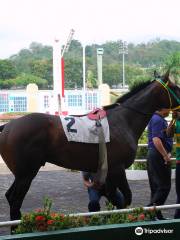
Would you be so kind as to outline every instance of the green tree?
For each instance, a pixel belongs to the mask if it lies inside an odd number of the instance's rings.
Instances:
[[[48,60],[52,59],[52,47],[50,46],[43,46],[42,44],[34,42],[33,41],[30,45],[29,49],[23,49],[17,53],[17,54],[10,57],[10,58],[16,67],[18,73],[22,73],[22,72],[31,74],[31,65],[33,61],[38,60]]]
[[[4,80],[6,79],[13,78],[17,76],[17,72],[15,67],[13,63],[11,62],[13,61],[7,60],[0,60],[0,79]]]
[[[107,65],[103,65],[103,82],[108,84],[110,86],[114,85],[118,85],[120,82],[120,66],[117,64],[111,64]]]
[[[22,73],[22,74],[13,79],[7,79],[2,81],[1,79],[0,83],[0,87],[4,89],[9,89],[13,88],[14,89],[21,88],[25,88],[29,83],[33,83],[37,84],[40,89],[45,88],[46,88],[47,84],[47,80],[40,78],[36,76],[30,74]]]
[[[31,50],[31,54],[32,54],[34,59],[39,59],[37,60],[46,59],[51,59],[52,57],[52,52],[53,50],[51,46],[46,46],[45,44],[45,46],[40,43],[34,42],[32,42],[29,47],[30,52]]]
[[[48,88],[52,88],[53,71],[52,66],[52,60],[50,59],[51,60],[45,59],[41,59],[43,60],[33,60],[30,64],[31,74],[43,79],[46,79],[48,83]]]
[[[68,52],[66,52],[64,53],[64,57],[65,61],[67,59],[82,59],[82,46],[80,42],[76,40],[72,40],[72,41],[69,48]]]
[[[125,68],[126,73],[125,78],[126,76],[126,84],[128,84],[130,88],[135,84],[140,83],[138,82],[143,82],[151,79],[151,77],[149,73],[150,72],[148,72],[143,68],[139,66],[133,65],[126,65]]]
[[[126,84],[132,85],[135,82],[149,79],[155,69],[161,69],[167,59],[168,65],[172,55],[174,59],[178,59],[177,54],[180,50],[180,42],[156,39],[145,43],[141,43],[136,45],[132,43],[128,43],[128,53],[125,57],[125,72]],[[11,56],[10,60],[14,66],[18,76],[23,73],[32,74],[48,81],[48,88],[52,87],[52,46],[45,46],[40,43],[34,42],[30,44],[29,49],[23,49],[15,55]],[[86,46],[86,71],[87,81],[89,78],[89,70],[95,79],[97,78],[97,48],[104,48],[103,61],[103,81],[107,83],[111,86],[121,84],[122,82],[122,55],[119,54],[119,41],[109,41],[103,44],[93,44]],[[82,44],[76,40],[72,40],[70,47],[68,52],[64,54],[65,64],[65,84],[66,88],[82,87]],[[179,67],[178,63],[172,68],[172,72],[176,81],[178,81],[179,73]],[[16,78],[16,76],[6,76],[7,79]],[[8,75],[11,71],[7,71]]]
[[[167,57],[164,64],[164,68],[166,69],[170,68],[171,70],[171,74],[172,74],[174,79],[176,83],[180,83],[180,51],[178,52],[176,52],[172,54]]]
[[[92,89],[93,88],[97,87],[97,81],[95,77],[94,78],[94,74],[92,70],[88,70],[87,73],[87,87]]]
[[[78,87],[81,88],[82,86],[83,81],[82,78],[82,61],[74,59],[67,59],[65,62],[65,87],[68,88],[74,88]]]
[[[10,59],[14,64],[17,70],[18,74],[22,73],[22,72],[26,73],[30,73],[30,65],[29,65],[33,58],[33,56],[30,50],[28,49],[22,49],[19,53],[10,57]]]

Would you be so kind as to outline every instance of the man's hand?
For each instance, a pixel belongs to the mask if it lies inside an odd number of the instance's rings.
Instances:
[[[95,184],[94,183],[88,180],[84,180],[84,186],[87,187],[91,187]]]
[[[171,158],[170,160],[171,156],[171,153],[167,153],[167,152],[164,147],[160,138],[156,137],[154,137],[153,140],[153,142],[156,148],[162,156],[164,160],[166,165],[171,164]]]
[[[88,188],[91,187],[97,190],[100,190],[102,186],[103,185],[98,182],[92,182],[89,180],[85,180],[84,178],[84,186]]]
[[[166,154],[168,155],[163,156],[166,166],[167,165],[171,164],[171,153]]]

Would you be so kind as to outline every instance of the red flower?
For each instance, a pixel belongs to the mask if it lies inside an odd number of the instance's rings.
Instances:
[[[47,223],[49,225],[53,225],[54,221],[55,220],[48,220]]]
[[[55,218],[59,216],[57,213],[52,213],[49,215],[53,218]]]
[[[128,216],[128,220],[133,221],[137,220],[136,219],[136,217],[131,214],[128,214],[127,218]]]
[[[138,217],[138,220],[142,220],[142,222],[145,218],[145,216],[143,212],[142,215],[141,213]]]
[[[38,221],[44,221],[45,219],[45,217],[43,216],[37,215],[39,216],[36,216],[35,220]]]
[[[128,215],[128,219],[131,220],[134,218],[133,215],[129,214]]]

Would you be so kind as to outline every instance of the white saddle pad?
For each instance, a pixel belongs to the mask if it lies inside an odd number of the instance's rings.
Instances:
[[[86,116],[81,117],[71,116],[60,116],[60,117],[64,131],[69,142],[70,141],[88,143],[99,143],[99,136],[98,131],[95,120],[91,120]],[[106,117],[100,120],[103,129],[105,140],[105,142],[110,142],[109,124],[108,123],[107,117]]]

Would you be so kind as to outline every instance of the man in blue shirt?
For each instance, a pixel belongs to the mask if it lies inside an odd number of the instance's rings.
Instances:
[[[170,191],[171,185],[171,158],[170,160],[173,143],[173,139],[167,135],[167,131],[168,125],[165,119],[169,114],[169,110],[165,109],[161,109],[155,113],[152,117],[148,125],[148,146],[147,165],[147,169],[149,181],[151,192],[151,197],[150,202],[148,206],[155,205],[163,205],[167,198]],[[162,215],[161,211],[157,211],[157,219],[164,219]]]
[[[99,203],[102,196],[105,196],[108,200],[110,202],[119,209],[123,208],[124,206],[124,198],[123,194],[119,191],[118,191],[116,187],[113,186],[110,182],[111,181],[106,180],[106,183],[100,186],[95,183],[93,179],[93,174],[89,172],[82,172],[83,180],[85,187],[87,187],[89,197],[89,201],[88,208],[89,212],[93,212],[100,211],[100,203]]]

